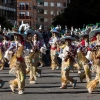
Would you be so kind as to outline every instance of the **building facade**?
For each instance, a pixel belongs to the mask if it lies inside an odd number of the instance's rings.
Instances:
[[[24,22],[22,23],[28,23],[30,26],[35,28],[36,26],[36,16],[37,18],[36,14],[37,16],[36,4],[36,0],[17,0],[17,24],[19,27],[22,21]]]
[[[48,29],[52,22],[52,19],[56,16],[60,14],[58,13],[61,13],[67,6],[67,0],[17,0],[17,24],[19,27],[22,21],[25,23],[28,23],[31,27],[36,28],[37,28],[41,25],[42,25],[44,29]]]
[[[42,25],[43,26],[45,30],[49,28],[52,23],[53,20],[52,19],[56,16],[60,14],[58,13],[62,13],[65,8],[67,7],[67,3],[69,3],[69,0],[68,1],[66,0],[42,0],[44,1],[40,0],[37,0],[37,25]]]
[[[16,0],[0,0],[0,16],[5,16],[7,20],[8,19],[12,24],[15,24],[16,20],[17,20],[16,15]]]

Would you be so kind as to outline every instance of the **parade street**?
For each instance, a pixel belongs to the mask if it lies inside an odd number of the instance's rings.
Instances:
[[[0,71],[0,79],[2,79],[7,82],[5,84],[0,90],[0,100],[99,100],[100,98],[99,89],[100,91],[99,87],[92,93],[94,94],[89,94],[86,88],[86,84],[85,79],[83,83],[80,83],[77,72],[76,73],[76,69],[74,73],[72,72],[69,74],[75,78],[73,79],[77,79],[77,85],[75,89],[74,90],[70,84],[69,83],[67,89],[61,89],[59,88],[61,84],[60,83],[60,70],[55,70],[53,71],[49,68],[51,67],[43,67],[41,68],[42,70],[42,77],[37,79],[37,84],[29,84],[29,78],[27,75],[25,86],[26,84],[25,89],[25,93],[23,95],[19,95],[16,93],[12,93],[11,89],[9,87],[9,82],[8,84],[9,80],[16,78],[15,77],[15,76],[9,74],[9,70],[10,69],[6,68],[2,71]],[[92,76],[94,76],[93,74]]]

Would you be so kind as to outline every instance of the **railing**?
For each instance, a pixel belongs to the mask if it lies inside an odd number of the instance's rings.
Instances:
[[[31,7],[17,7],[17,10],[31,10]]]
[[[29,16],[17,16],[18,19],[31,19],[31,17]]]

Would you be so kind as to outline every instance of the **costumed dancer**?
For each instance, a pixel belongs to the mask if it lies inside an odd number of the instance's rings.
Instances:
[[[23,94],[24,93],[25,85],[25,73],[26,75],[25,68],[25,64],[23,56],[22,58],[24,47],[22,46],[20,46],[17,51],[13,56],[11,59],[10,64],[10,68],[11,68],[9,72],[11,74],[13,74],[17,77],[13,80],[10,80],[9,85],[10,83],[10,87],[13,93],[14,91],[15,93],[15,90],[18,86],[18,94]]]
[[[25,62],[27,67],[26,72],[27,74],[30,73],[30,82],[31,84],[35,84],[36,82],[35,83],[36,77],[36,73],[38,77],[39,76],[40,78],[41,74],[41,70],[39,69],[38,68],[39,61],[40,51],[40,43],[39,38],[37,34],[35,34],[34,33],[33,38],[31,34],[29,35],[28,35],[27,39],[28,37],[28,41],[26,41],[25,46],[26,49],[24,54],[25,58],[24,56],[25,60]],[[30,40],[30,35],[32,38]],[[37,50],[37,52],[34,51]]]
[[[40,42],[40,53],[41,51],[39,59],[40,65],[39,67],[44,67],[45,65],[44,61],[43,60],[44,56],[46,56],[46,50],[47,50],[46,46],[44,42],[44,39],[41,39]]]
[[[25,61],[27,68],[26,69],[26,73],[27,75],[30,71],[30,68],[27,64],[28,61],[29,63],[28,57],[29,59],[29,54],[31,53],[32,49],[32,34],[31,33],[27,33],[25,42],[25,46],[24,55]]]
[[[3,70],[4,68],[4,62],[5,64],[4,59],[4,48],[2,42],[0,42],[0,70]]]
[[[71,48],[72,48],[71,43],[74,39],[75,40],[76,39],[72,37],[71,38],[70,33],[67,33],[68,36],[66,36],[60,39],[65,39],[65,44],[67,45],[64,46],[63,53],[59,54],[59,56],[62,60],[61,75],[61,87],[59,88],[63,89],[67,88],[67,85],[69,81],[72,85],[74,89],[76,87],[76,83],[77,81],[73,79],[73,78],[69,76],[70,70],[72,69],[73,65],[75,62],[75,60],[73,56],[74,55]]]
[[[57,58],[58,56],[57,43],[57,41],[60,39],[58,38],[59,32],[57,30],[53,29],[52,32],[52,37],[49,42],[49,43],[51,46],[51,55],[50,53],[51,57],[51,66],[52,70],[57,69],[61,68],[60,67],[60,65]]]
[[[36,72],[38,72],[40,70],[38,69],[37,68],[39,61],[39,53],[40,53],[39,49],[35,48],[33,50],[29,55],[30,56],[25,56],[25,61],[26,65],[29,70],[30,74],[30,80],[29,78],[30,84],[35,84],[36,82],[37,77],[36,76]]]
[[[5,51],[9,48],[10,44],[10,37],[8,35],[4,35],[3,38],[2,45],[3,43],[4,51]]]
[[[40,65],[39,67],[44,67],[45,65],[45,63],[43,59],[46,54],[46,47],[43,36],[43,34],[42,30],[43,32],[42,27],[40,24],[39,30],[37,32],[38,35],[41,35],[42,38],[40,39],[39,40],[40,44],[39,42],[40,47],[39,45],[40,51],[41,52],[40,55],[39,59]],[[39,36],[37,37],[39,38]]]
[[[91,75],[90,66],[91,68],[90,64],[90,60],[88,59],[91,58],[86,55],[88,55],[88,51],[90,51],[89,46],[89,34],[85,32],[86,33],[81,34],[80,37],[83,38],[80,44],[78,44],[77,55],[77,57],[79,65],[83,67],[84,68],[84,72],[86,73],[81,73],[79,74],[80,78],[80,81],[83,82],[83,80],[85,77],[87,82],[89,82],[91,79]]]
[[[92,59],[93,63],[93,68],[94,66],[96,71],[96,75],[95,79],[94,79],[88,83],[87,84],[87,88],[89,93],[90,93],[94,92],[92,91],[95,90],[98,84],[100,84],[100,29],[96,29],[96,30],[91,31],[89,35],[91,36],[89,37],[93,37],[92,40],[93,40],[91,44],[91,48],[93,52],[92,53],[93,57],[92,55],[93,61]],[[94,53],[95,53],[95,54],[94,55]]]
[[[10,45],[10,36],[6,35],[3,35],[3,41],[2,42],[4,50],[3,51],[5,56],[5,53],[9,47]],[[7,63],[9,62],[8,59],[7,60],[4,56],[4,62]]]
[[[4,64],[3,53],[3,46],[1,41],[0,43],[0,68],[1,66],[0,70],[2,70],[4,68]],[[4,86],[5,82],[4,81],[0,79],[0,88],[2,88]],[[1,39],[2,37],[3,36],[0,37]]]
[[[34,34],[33,38],[32,38],[32,47],[34,51],[34,48],[37,48],[41,52],[39,53],[39,58],[37,59],[37,61],[39,61],[39,62],[37,62],[37,65],[38,63],[41,62],[41,66],[44,66],[44,64],[41,59],[42,59],[42,56],[41,53],[45,53],[45,50],[44,49],[45,49],[45,47],[43,47],[43,42],[40,40],[39,34],[37,33]],[[38,69],[37,67],[38,67],[38,65],[34,67],[36,68],[37,75],[38,77],[41,77],[41,69]],[[36,59],[33,60],[36,61]],[[38,55],[37,55],[38,56]],[[35,63],[35,62],[34,62]]]

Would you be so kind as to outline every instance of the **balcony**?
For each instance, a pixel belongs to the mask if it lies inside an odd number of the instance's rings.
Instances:
[[[29,16],[17,16],[17,19],[31,19],[31,17]]]
[[[31,7],[17,7],[17,10],[31,10]]]

